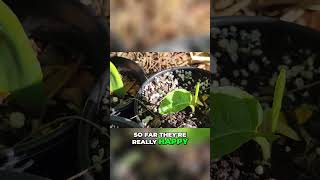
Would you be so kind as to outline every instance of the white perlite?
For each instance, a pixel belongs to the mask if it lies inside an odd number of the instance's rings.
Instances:
[[[318,147],[316,148],[316,152],[320,157],[320,147]]]
[[[213,80],[212,83],[212,87],[219,87],[219,82],[215,80]]]
[[[286,152],[290,152],[291,150],[290,146],[286,146],[285,149]]]
[[[118,102],[119,99],[117,97],[113,97],[112,100],[112,102],[116,102],[114,103]]]
[[[224,77],[222,78],[221,78],[220,82],[221,86],[226,86],[230,85],[230,83],[229,79],[228,79]]]
[[[304,80],[301,78],[296,78],[294,83],[296,83],[294,84],[298,87],[296,88],[302,88],[304,85]]]
[[[282,57],[284,64],[289,65],[293,62],[292,61],[290,57],[286,55]]]
[[[248,83],[248,81],[246,80],[241,80],[241,84],[242,86],[246,86]]]
[[[9,125],[13,128],[22,128],[24,126],[25,122],[26,119],[24,114],[20,112],[13,112],[10,114],[9,121]]]
[[[233,70],[233,76],[236,78],[240,76],[240,72],[237,70]]]
[[[240,71],[242,76],[247,77],[249,76],[248,72],[244,69],[241,69]]]
[[[260,175],[264,174],[264,169],[262,165],[258,165],[255,169],[255,173],[258,175]]]
[[[238,58],[237,49],[238,51],[238,44],[236,40],[232,39],[230,40],[226,39],[222,39],[218,41],[218,44],[219,46],[227,51],[230,57],[233,62],[237,62]]]
[[[264,65],[269,65],[271,62],[266,58],[268,57],[264,57],[263,56],[262,61]]]
[[[259,72],[259,66],[255,61],[251,61],[253,62],[249,63],[248,68],[249,70],[255,73]]]
[[[252,51],[252,54],[255,56],[259,56],[263,54],[263,51],[260,49],[256,49]]]

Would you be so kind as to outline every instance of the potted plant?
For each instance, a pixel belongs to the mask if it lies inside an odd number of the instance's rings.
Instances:
[[[211,146],[212,156],[211,169],[211,179],[267,179],[271,178],[280,179],[318,179],[319,160],[318,151],[319,144],[318,136],[313,129],[320,123],[316,120],[318,109],[318,99],[312,97],[317,97],[318,82],[318,53],[319,49],[316,44],[320,42],[320,33],[298,25],[267,18],[255,17],[226,17],[215,19],[212,31],[213,64],[213,69],[211,103],[213,109],[212,113]]]
[[[210,72],[196,68],[190,67],[183,67],[181,68],[174,68],[162,71],[149,78],[142,86],[139,91],[137,99],[135,102],[135,112],[139,121],[142,122],[145,127],[209,127],[209,120],[208,116],[209,108],[208,103],[210,80]],[[178,107],[181,102],[182,106]],[[194,101],[195,99],[199,100]]]
[[[0,1],[2,17],[0,21],[2,38],[5,39],[1,54],[9,62],[1,64],[1,73],[2,81],[1,90],[1,134],[4,132],[12,138],[1,138],[0,147],[1,160],[5,163],[0,165],[4,169],[13,169],[17,168],[28,169],[32,172],[53,178],[63,178],[69,175],[73,170],[62,170],[74,162],[66,155],[73,147],[72,143],[65,143],[75,136],[73,128],[77,123],[71,119],[79,119],[84,102],[80,99],[85,99],[90,90],[90,85],[103,70],[107,38],[106,38],[104,25],[99,22],[98,18],[93,16],[89,10],[79,3],[72,1],[49,1],[45,2],[34,0],[27,3],[18,1],[5,1],[9,6]],[[46,170],[51,167],[42,165],[50,161],[53,167],[60,160],[51,154],[52,152],[61,153],[61,157],[66,156],[65,166],[61,166],[60,173]],[[68,148],[62,151],[61,147],[64,143],[69,144]],[[82,78],[80,83],[76,80],[75,75]],[[34,166],[30,166],[31,159],[35,160]],[[77,16],[70,15],[68,11],[73,11]],[[86,26],[82,25],[85,20],[87,22]],[[4,84],[12,84],[9,86],[2,86]],[[25,165],[20,167],[16,164]],[[82,21],[78,21],[80,16]]]

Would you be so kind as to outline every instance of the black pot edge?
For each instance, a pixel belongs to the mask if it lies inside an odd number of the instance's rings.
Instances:
[[[109,68],[107,68],[107,69],[104,73],[100,78],[96,84],[87,100],[83,113],[83,116],[88,119],[91,120],[96,116],[100,108],[100,103],[103,96],[107,87],[108,83],[104,83],[109,81]],[[81,121],[78,125],[78,137],[77,139],[78,149],[77,153],[78,165],[79,170],[81,171],[89,167],[91,163],[91,160],[89,154],[89,138],[91,126],[87,123]],[[89,173],[88,172],[86,176],[93,176]],[[80,177],[83,179],[88,179],[85,177]]]
[[[142,92],[144,87],[157,76],[158,76],[167,72],[178,70],[197,70],[203,73],[208,74],[208,77],[212,78],[211,77],[212,73],[209,71],[194,67],[190,67],[187,66],[183,67],[176,67],[160,71],[148,78],[147,81],[144,82],[140,88],[137,94],[137,99],[141,94]],[[135,100],[134,105],[134,110],[136,116],[138,113],[138,102],[139,101]],[[137,115],[136,117],[137,121],[140,122],[141,122],[141,120]]]
[[[123,63],[130,63],[135,66],[136,66],[139,71],[141,71],[140,73],[136,73],[138,74],[142,73],[141,74],[138,79],[141,85],[141,86],[147,81],[147,77],[145,72],[143,68],[135,62],[134,61],[127,58],[122,57],[118,56],[113,56],[115,57],[111,57],[110,60],[112,62],[116,61],[116,59],[121,60],[119,61],[123,61]],[[133,105],[134,101],[132,101],[132,102],[128,104],[128,105],[121,108],[116,108],[116,111],[122,112],[127,111],[130,106]]]
[[[144,69],[138,64],[134,61],[130,59],[124,57],[118,56],[114,56],[110,58],[110,61],[114,63],[115,65],[119,63],[114,62],[117,61],[123,61],[123,63],[128,63],[132,64],[132,65],[137,67],[138,70],[136,71],[140,71],[141,72],[138,72],[142,74],[138,77],[141,77],[138,79],[142,85],[147,79],[147,77]],[[116,60],[117,59],[119,60]]]
[[[274,18],[262,16],[222,16],[218,17],[214,17],[210,19],[211,28],[219,27],[224,26],[230,26],[235,25],[233,26],[249,24],[247,25],[262,24],[266,24],[264,25],[272,24],[279,25],[279,27],[291,29],[301,33],[310,34],[315,38],[320,40],[320,31],[318,31],[309,27],[304,26],[291,22],[284,21]]]

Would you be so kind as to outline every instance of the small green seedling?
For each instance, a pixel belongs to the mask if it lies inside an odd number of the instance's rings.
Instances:
[[[111,62],[110,63],[110,93],[113,94],[114,94],[119,97],[123,97],[125,95],[124,84],[122,80],[121,74],[120,74],[115,65]]]
[[[21,24],[16,16],[4,2],[0,0],[0,95],[2,94],[9,95],[8,100],[13,103],[23,106],[27,106],[28,109],[42,109],[45,103],[45,97],[43,89],[42,77],[43,77],[40,65],[36,57],[36,55],[26,34]]]
[[[276,82],[273,100],[272,109],[266,109],[264,112],[264,118],[263,122],[259,128],[259,132],[263,134],[281,134],[290,138],[297,141],[300,141],[300,139],[296,132],[291,128],[289,127],[286,119],[284,115],[281,111],[282,101],[285,90],[286,78],[286,70],[282,68],[280,71],[280,73]],[[266,160],[270,159],[271,155],[271,153],[272,141],[268,140],[264,137],[256,137],[254,140],[261,146],[263,158]]]
[[[262,149],[262,154],[265,161],[269,160],[271,156],[271,145],[273,141],[279,137],[277,134],[281,134],[286,136],[295,140],[301,140],[294,130],[290,128],[285,120],[284,116],[281,112],[281,108],[282,100],[285,88],[286,74],[285,68],[281,70],[277,80],[275,88],[272,110],[263,111],[259,102],[256,98],[244,91],[238,88],[229,86],[216,88],[211,93],[210,99],[212,124],[211,125],[211,139],[212,143],[211,154],[213,159],[221,157],[232,152],[250,140],[254,140],[259,144]]]
[[[192,110],[193,113],[195,111],[195,107],[199,105],[203,106],[202,102],[200,101],[198,97],[199,95],[200,83],[198,82],[195,89],[195,93],[193,96],[192,93],[187,90],[183,89],[176,89],[167,94],[162,100],[158,110],[160,114],[165,115],[175,113],[183,110],[189,106]]]

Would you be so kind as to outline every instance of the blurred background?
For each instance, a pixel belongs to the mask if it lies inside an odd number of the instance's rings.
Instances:
[[[320,0],[211,0],[212,4],[212,10],[211,14],[213,17],[218,16],[237,16],[241,15],[248,16],[266,16],[271,17],[278,18],[285,21],[292,22],[305,26],[320,30]]]
[[[201,51],[209,51],[210,17],[210,0],[127,0],[110,0],[110,18],[111,40],[111,51],[126,51],[145,50],[164,51],[170,49],[176,51],[194,49],[198,48]]]
[[[119,129],[111,129],[111,139],[112,139],[110,147],[111,155],[111,180],[167,180],[171,179],[178,180],[210,180],[210,128],[202,128],[194,129],[190,128],[186,129],[182,128],[176,129],[166,129],[162,128],[156,129],[135,129],[121,128]],[[133,138],[133,132],[187,132],[189,140],[188,145],[132,145],[130,140],[138,138]]]

